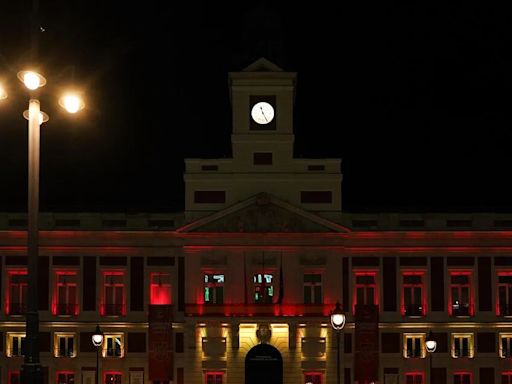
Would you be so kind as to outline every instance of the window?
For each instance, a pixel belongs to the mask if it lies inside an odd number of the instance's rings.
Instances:
[[[472,316],[473,312],[471,296],[471,277],[469,272],[450,272],[450,296],[451,308],[448,309],[452,316],[463,317]]]
[[[474,353],[473,334],[452,334],[452,358],[458,358],[467,357],[472,358]]]
[[[19,357],[24,356],[25,352],[25,333],[8,333],[6,338],[7,346],[7,357]]]
[[[512,272],[498,272],[498,316],[512,316]]]
[[[217,304],[223,304],[223,293],[225,277],[224,274],[204,274],[204,303]]]
[[[426,356],[425,343],[425,334],[404,334],[403,353],[404,358],[423,358]]]
[[[56,304],[53,311],[54,315],[65,316],[74,316],[78,315],[77,285],[77,273],[73,271],[57,271],[55,274],[56,285],[55,292],[55,299]]]
[[[26,313],[27,305],[27,291],[28,287],[27,278],[27,270],[12,270],[8,272],[8,285],[7,296],[6,315],[18,316]]]
[[[124,276],[124,272],[120,271],[108,271],[104,273],[104,303],[102,316],[120,316],[125,314],[125,295]]]
[[[20,372],[18,371],[10,371],[9,374],[9,384],[20,384]]]
[[[323,300],[322,295],[322,278],[321,274],[317,273],[308,273],[304,275],[304,304],[322,304]]]
[[[194,202],[197,203],[208,204],[212,204],[225,203],[226,199],[226,192],[224,191],[195,191],[194,194]]]
[[[122,376],[120,372],[106,372],[104,378],[105,376],[105,384],[121,384],[122,382]]]
[[[332,203],[332,192],[330,191],[301,191],[301,203]]]
[[[416,317],[423,316],[425,313],[423,291],[423,273],[419,272],[404,272],[402,276],[403,297],[402,301],[403,305],[403,315],[410,317]]]
[[[355,272],[354,309],[355,313],[355,305],[368,305],[377,304],[377,293],[376,276],[376,272]]]
[[[171,304],[171,293],[170,274],[168,273],[154,272],[156,273],[151,273],[150,299],[150,303],[154,305],[157,304]]]
[[[272,303],[274,295],[273,276],[272,274],[254,274],[253,278],[254,284],[254,299],[255,303]]]
[[[309,372],[304,374],[304,383],[307,384],[323,384],[322,377],[323,376],[322,373],[314,372]]]
[[[512,356],[512,334],[500,334],[499,339],[500,337],[500,357],[505,358],[511,358]]]
[[[56,383],[59,384],[74,384],[75,382],[75,376],[73,372],[65,371],[57,371],[56,374]]]
[[[221,372],[207,372],[205,375],[205,384],[223,384],[223,373]]]
[[[454,384],[471,384],[471,374],[469,373],[464,373],[466,372],[462,373],[454,373]]]
[[[253,164],[256,165],[272,165],[272,153],[270,152],[256,152],[254,153],[253,154]]]
[[[405,378],[406,376],[405,384],[424,384],[424,374],[420,372],[409,372],[411,373],[406,373]]]
[[[501,384],[512,384],[512,372],[503,372],[501,375]]]
[[[105,334],[103,345],[103,357],[110,357],[119,358],[124,356],[124,351],[123,334]]]
[[[70,357],[68,358],[76,357],[76,345],[75,334],[71,333],[56,333],[54,339],[54,356],[57,357]]]

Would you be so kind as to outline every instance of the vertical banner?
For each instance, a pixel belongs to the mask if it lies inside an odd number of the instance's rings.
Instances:
[[[149,379],[155,381],[169,381],[173,379],[173,362],[172,339],[172,305],[149,305],[149,333],[148,338],[149,344],[148,367]]]
[[[354,380],[360,384],[368,384],[372,382],[377,382],[379,377],[379,331],[378,327],[379,321],[378,305],[356,305],[355,320],[355,364]]]

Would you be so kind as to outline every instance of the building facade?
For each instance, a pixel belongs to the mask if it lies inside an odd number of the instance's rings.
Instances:
[[[341,160],[293,158],[293,105],[296,76],[261,58],[244,70],[228,75],[233,112],[232,159],[186,159],[185,186],[185,212],[173,214],[43,214],[41,219],[38,296],[40,315],[40,353],[46,382],[62,384],[95,384],[97,351],[90,340],[97,323],[106,336],[100,349],[99,370],[102,384],[182,384],[299,383],[326,384],[343,383],[427,384],[512,384],[512,214],[365,214],[341,213]],[[27,285],[26,218],[23,214],[0,214],[0,382],[16,384],[23,359]],[[340,333],[332,329],[329,316],[339,301],[348,320]],[[429,334],[437,343],[436,352],[428,353],[424,344]]]

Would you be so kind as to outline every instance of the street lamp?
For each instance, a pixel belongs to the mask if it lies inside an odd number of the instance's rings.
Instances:
[[[337,384],[340,384],[340,332],[343,328],[345,324],[346,319],[341,309],[339,302],[336,302],[335,309],[332,311],[330,316],[332,328],[336,331],[337,337],[337,360],[336,364],[337,370]]]
[[[38,97],[38,90],[45,85],[47,81],[43,75],[31,70],[18,71],[17,77],[29,91],[30,96],[28,110],[23,112],[23,116],[28,120],[28,222],[27,246],[28,264],[27,270],[28,282],[26,325],[26,351],[21,371],[21,384],[42,384],[42,374],[39,356],[38,336],[39,332],[38,299],[37,295],[38,289],[38,245],[39,241],[38,226],[39,204],[39,169],[40,147],[40,126],[49,119],[48,115],[40,110],[40,103]],[[0,100],[8,98],[7,90],[0,83]],[[74,94],[75,102],[79,107],[75,112],[85,106],[78,95]],[[62,100],[61,105],[66,105]]]
[[[103,333],[100,328],[98,323],[96,327],[95,331],[92,336],[92,342],[93,344],[96,348],[97,353],[96,366],[96,384],[100,384],[99,377],[99,352],[100,348],[102,345],[104,337]]]
[[[429,333],[427,336],[425,343],[427,352],[429,353],[429,381],[431,384],[433,383],[432,376],[432,356],[435,351],[437,346],[437,342],[433,339],[432,332],[433,331],[429,331]]]

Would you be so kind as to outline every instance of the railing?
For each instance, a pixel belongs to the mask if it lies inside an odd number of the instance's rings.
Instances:
[[[422,317],[425,315],[423,307],[421,304],[407,304],[403,306],[404,313],[405,316],[410,317]]]
[[[78,305],[76,304],[57,304],[57,306],[56,311],[57,311],[56,315],[61,316],[76,316],[78,313]]]
[[[452,304],[452,311],[451,313],[453,317],[472,317],[474,313],[473,308],[473,304],[463,303],[458,303],[456,304]]]
[[[9,315],[14,316],[18,316],[25,315],[27,311],[27,304],[23,303],[15,303],[11,302],[10,304],[9,302]]]
[[[512,317],[512,304],[499,304],[499,316],[508,317]]]
[[[328,316],[336,304],[261,304],[256,303],[252,304],[185,304],[185,314],[189,316],[230,316],[234,317],[257,316],[302,316],[321,317]]]
[[[101,315],[106,316],[123,316],[125,313],[125,305],[123,304],[103,304],[101,309]]]

